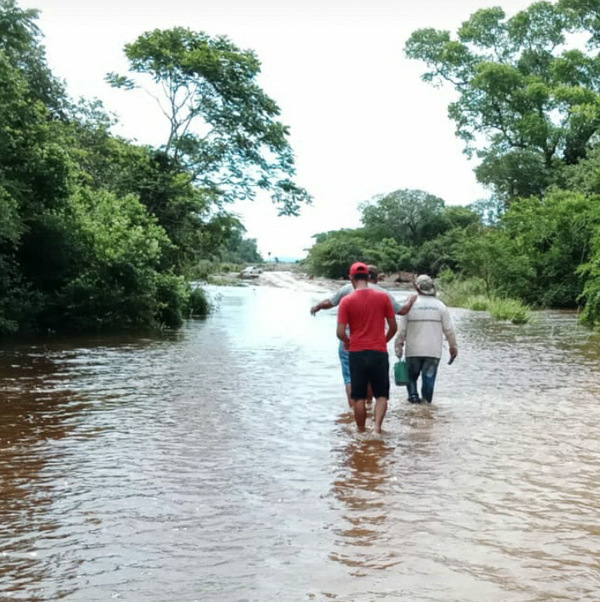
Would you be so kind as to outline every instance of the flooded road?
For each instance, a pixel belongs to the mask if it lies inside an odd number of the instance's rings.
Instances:
[[[334,311],[310,315],[309,307],[326,296],[322,293],[265,287],[212,289],[218,307],[207,320],[188,322],[181,331],[156,338],[90,338],[29,344],[3,344],[0,353],[0,600],[283,601],[502,601],[599,600],[600,592],[600,338],[577,325],[573,314],[544,312],[526,326],[492,322],[486,314],[452,309],[459,340],[459,359],[451,366],[441,364],[432,406],[409,406],[404,388],[393,387],[382,439],[357,434],[345,401],[337,355]]]

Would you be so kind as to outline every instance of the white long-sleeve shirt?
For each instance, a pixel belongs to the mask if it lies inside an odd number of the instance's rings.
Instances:
[[[395,339],[395,350],[398,357],[402,356],[403,349],[405,345],[405,357],[411,357],[417,356],[441,358],[443,341],[443,336],[445,336],[450,347],[457,347],[455,331],[448,309],[445,304],[434,296],[419,294],[410,311],[400,318],[398,333]]]

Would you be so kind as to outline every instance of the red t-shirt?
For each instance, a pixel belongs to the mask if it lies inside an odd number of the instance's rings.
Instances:
[[[350,332],[350,340],[349,351],[355,351],[371,350],[387,352],[385,329],[386,318],[395,319],[392,305],[388,295],[383,292],[367,288],[354,290],[351,294],[343,298],[339,305],[338,314],[338,324],[348,324]]]

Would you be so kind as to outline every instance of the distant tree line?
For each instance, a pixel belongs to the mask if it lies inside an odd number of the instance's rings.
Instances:
[[[443,200],[421,191],[401,190],[372,199],[362,207],[362,228],[319,234],[307,260],[313,272],[331,276],[345,275],[350,257],[376,262],[386,271],[407,270],[437,274],[445,270],[463,278],[479,278],[489,294],[512,297],[538,307],[582,308],[581,319],[592,326],[600,326],[600,20],[600,0],[560,0],[556,3],[538,2],[508,19],[501,7],[478,10],[452,36],[450,32],[424,28],[413,33],[405,45],[406,56],[426,63],[423,79],[435,85],[451,85],[457,96],[448,109],[468,156],[477,158],[476,177],[491,190],[491,200],[461,207],[447,207]]]
[[[200,290],[192,291],[186,278],[199,260],[260,261],[254,239],[244,239],[244,226],[226,207],[233,200],[252,199],[258,190],[268,191],[281,214],[294,215],[311,197],[294,183],[294,161],[286,127],[278,121],[279,107],[255,83],[261,65],[253,52],[240,50],[224,36],[215,38],[181,28],[146,33],[125,49],[132,73],[143,83],[139,84],[126,76],[108,75],[110,83],[128,90],[144,83],[151,93],[165,92],[162,107],[170,126],[168,140],[158,148],[135,144],[110,133],[115,122],[98,101],[73,101],[47,65],[35,10],[23,10],[12,0],[0,0],[0,332],[130,329],[177,327],[186,316],[206,312],[206,303]]]

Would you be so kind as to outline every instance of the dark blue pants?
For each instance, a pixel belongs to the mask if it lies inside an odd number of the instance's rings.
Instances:
[[[436,375],[439,362],[439,358],[415,356],[406,358],[408,377],[407,390],[410,403],[419,403],[419,398],[417,384],[419,376],[421,376],[421,393],[423,400],[431,403],[433,396]]]

